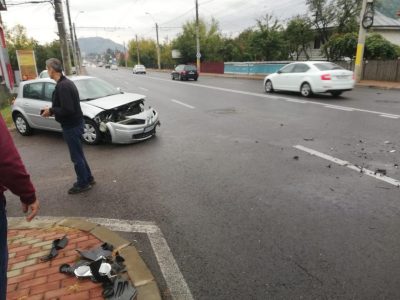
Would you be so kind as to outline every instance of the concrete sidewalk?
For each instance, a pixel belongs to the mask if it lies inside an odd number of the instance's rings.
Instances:
[[[59,272],[59,267],[63,264],[73,264],[80,258],[75,249],[85,250],[99,246],[105,242],[112,244],[116,248],[130,243],[113,232],[99,225],[75,218],[66,219],[60,218],[38,218],[28,224],[23,218],[10,218],[8,235],[9,255],[7,300],[20,299],[38,300],[47,299],[73,300],[88,299],[103,299],[102,294],[103,290],[101,284],[94,283],[89,279],[79,279]],[[138,291],[137,300],[160,300],[161,296],[157,285],[151,272],[141,258],[135,247],[127,245],[119,253],[124,259],[129,278]],[[47,255],[51,249],[53,240],[64,236],[65,234],[69,240],[66,247],[58,252],[58,256],[47,262],[41,262],[40,257]]]

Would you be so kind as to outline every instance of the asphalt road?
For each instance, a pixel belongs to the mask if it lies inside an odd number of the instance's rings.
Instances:
[[[162,124],[157,137],[147,142],[128,146],[102,145],[84,148],[98,184],[85,195],[69,196],[66,191],[74,181],[73,171],[61,134],[40,132],[30,137],[22,137],[14,132],[15,140],[36,185],[42,204],[41,215],[96,217],[154,221],[161,228],[182,273],[195,299],[400,299],[400,218],[399,189],[393,185],[376,178],[293,148],[300,145],[371,170],[385,169],[389,178],[400,179],[399,164],[399,92],[358,88],[337,99],[319,95],[307,101],[295,94],[264,94],[261,81],[206,77],[200,77],[198,82],[175,82],[165,73],[150,73],[146,75],[134,75],[128,70],[111,71],[100,68],[87,68],[90,74],[105,79],[123,90],[147,95],[147,103],[159,111]],[[20,216],[18,201],[9,201],[9,216]]]

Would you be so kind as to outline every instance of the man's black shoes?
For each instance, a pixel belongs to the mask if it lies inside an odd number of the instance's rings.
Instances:
[[[76,194],[84,192],[89,190],[93,187],[89,184],[88,185],[84,187],[76,186],[78,185],[73,185],[73,187],[68,190],[68,194]]]

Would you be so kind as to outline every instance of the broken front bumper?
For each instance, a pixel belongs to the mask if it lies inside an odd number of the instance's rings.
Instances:
[[[119,123],[109,122],[106,124],[109,135],[110,134],[112,143],[121,144],[126,144],[138,142],[146,140],[154,136],[156,132],[156,127],[161,125],[158,117],[158,113],[154,111],[154,115],[147,117],[145,124],[137,125],[127,125]]]

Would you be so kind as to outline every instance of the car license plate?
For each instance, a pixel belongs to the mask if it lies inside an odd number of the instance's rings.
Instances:
[[[347,75],[336,75],[336,78],[339,79],[346,79],[350,77]]]
[[[190,74],[194,74],[194,72],[192,71],[190,72],[188,73]]]

